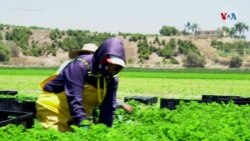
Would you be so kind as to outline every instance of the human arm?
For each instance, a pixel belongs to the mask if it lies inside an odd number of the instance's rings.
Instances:
[[[85,81],[85,79],[84,78],[87,73],[87,71],[86,67],[82,62],[78,61],[74,61],[67,65],[67,67],[63,70],[62,74],[64,78],[64,86],[65,92],[69,106],[70,113],[72,118],[72,123],[76,125],[80,125],[82,120],[86,119],[86,114],[83,108],[83,104],[82,106],[83,100],[83,85]]]
[[[101,105],[100,106],[100,110],[99,123],[103,123],[107,125],[109,127],[111,127],[113,122],[113,117],[115,109],[114,104],[116,101],[116,95],[118,84],[118,79],[117,77],[113,77],[109,83],[108,86],[106,95]]]

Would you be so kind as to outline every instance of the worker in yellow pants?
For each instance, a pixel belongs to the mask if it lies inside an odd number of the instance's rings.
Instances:
[[[45,91],[43,91],[43,93],[39,95],[38,99],[36,103],[37,113],[37,118],[45,128],[47,128],[51,127],[58,130],[63,132],[66,131],[70,131],[69,123],[72,119],[70,113],[65,92],[57,93],[58,94],[53,93],[49,93]],[[102,100],[98,103],[98,94],[96,90],[93,86],[87,85],[89,86],[85,86],[85,92],[83,93],[87,94],[82,98],[87,102],[83,103],[83,107],[86,113],[87,117],[87,119],[91,117],[92,115],[92,110],[101,103]]]
[[[79,54],[73,57],[71,61],[62,68],[60,72],[47,78],[47,79],[40,83],[40,87],[43,92],[39,96],[37,102],[37,118],[45,128],[53,128],[62,131],[71,131],[70,125],[84,126],[83,121],[87,120],[92,113],[92,109],[98,106],[100,110],[99,119],[99,123],[102,123],[110,127],[112,126],[114,112],[115,110],[114,104],[116,101],[116,95],[118,84],[118,79],[117,75],[125,66],[125,54],[123,44],[121,40],[117,38],[110,38],[105,40],[94,54]],[[77,51],[73,52],[77,54]]]

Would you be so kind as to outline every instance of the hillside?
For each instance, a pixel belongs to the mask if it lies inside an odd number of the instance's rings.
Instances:
[[[250,43],[243,40],[235,39],[227,37],[228,38],[213,38],[209,37],[205,38],[201,38],[194,35],[165,36],[136,34],[128,34],[119,33],[119,35],[113,35],[109,33],[100,33],[77,30],[73,30],[61,31],[57,29],[46,29],[34,27],[19,27],[2,25],[0,29],[1,36],[0,41],[2,40],[3,44],[10,48],[10,58],[6,61],[0,62],[1,65],[22,66],[59,66],[63,61],[68,60],[68,51],[74,49],[81,48],[83,43],[93,42],[99,45],[103,40],[113,36],[121,38],[125,46],[127,66],[135,67],[156,68],[181,68],[187,66],[188,51],[192,50],[198,57],[204,59],[202,65],[207,68],[228,68],[232,57],[235,56],[240,56],[242,60],[241,68],[246,68],[250,66]],[[241,54],[238,48],[239,43],[239,48],[242,47]]]

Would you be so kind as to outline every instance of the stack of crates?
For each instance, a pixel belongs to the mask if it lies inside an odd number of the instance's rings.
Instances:
[[[27,128],[31,128],[33,126],[34,122],[33,117],[33,113],[28,112],[12,111],[4,110],[0,110],[0,127],[3,126],[8,125],[6,124],[11,124],[22,125]]]
[[[35,102],[25,101],[20,101],[14,98],[0,98],[0,127],[9,124],[24,125],[24,127],[29,128],[31,128],[34,122],[33,121],[33,120],[35,117],[36,110],[35,106]],[[0,95],[12,95],[12,96],[17,94],[17,91],[0,91]]]

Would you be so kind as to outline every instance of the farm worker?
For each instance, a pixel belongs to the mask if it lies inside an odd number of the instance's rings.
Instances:
[[[43,93],[39,95],[36,105],[37,111],[37,118],[45,128],[54,128],[62,132],[71,130],[70,125],[74,125],[88,127],[89,125],[88,119],[92,114],[92,109],[98,105],[100,110],[99,119],[99,123],[107,124],[108,128],[112,126],[114,112],[115,110],[114,104],[116,101],[116,93],[118,85],[118,79],[117,75],[125,66],[125,53],[122,41],[117,38],[110,38],[105,40],[94,54],[80,55],[76,57],[62,69],[60,73],[52,75],[40,83],[40,87],[43,91]]]
[[[98,48],[98,46],[97,45],[92,43],[87,43],[89,44],[84,44],[81,50],[77,50],[69,52],[69,58],[73,59],[71,60],[65,61],[59,68],[56,73],[59,74],[68,63],[69,63],[75,58],[80,55],[85,54],[94,54],[94,53]],[[124,110],[129,113],[132,113],[134,109],[133,108],[131,105],[127,104],[122,101],[118,99],[117,99],[114,105],[116,109],[118,108],[122,108]]]

